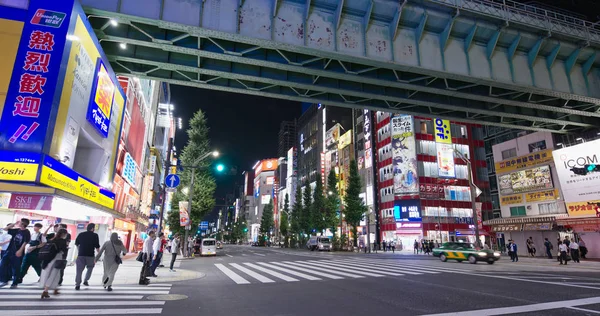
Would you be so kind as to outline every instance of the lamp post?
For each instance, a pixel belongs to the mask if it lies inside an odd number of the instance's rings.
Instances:
[[[470,187],[471,198],[472,206],[472,215],[474,224],[474,228],[476,240],[476,246],[481,247],[479,227],[478,226],[478,216],[477,212],[476,199],[478,195],[476,191],[477,189],[473,181],[472,168],[471,161],[463,154],[454,147],[454,152],[458,155],[460,159],[467,163],[468,179]]]

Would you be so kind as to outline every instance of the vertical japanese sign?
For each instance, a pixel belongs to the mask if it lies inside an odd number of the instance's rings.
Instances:
[[[438,143],[451,144],[452,142],[451,129],[451,125],[449,121],[450,120],[435,119],[434,121],[435,127],[434,125],[435,133],[435,141]]]
[[[392,129],[391,133],[392,139],[392,157],[394,181],[394,194],[403,195],[419,194],[418,175],[416,153],[416,144],[414,132],[413,120],[412,116],[406,115],[400,116],[395,116],[391,119]]]
[[[57,82],[60,70],[60,66],[69,27],[70,16],[73,9],[74,0],[55,1],[31,0],[18,49],[0,122],[0,149],[12,150],[41,151],[43,148]]]
[[[93,84],[93,88],[86,118],[104,138],[108,137],[113,99],[116,88],[100,56],[97,60],[97,64]]]
[[[371,112],[367,109],[363,109],[364,119],[363,131],[364,139],[364,165],[366,169],[371,168],[372,166],[372,150],[371,127]]]
[[[185,201],[180,201],[179,204],[180,224],[180,226],[188,226],[190,225],[189,206],[189,202]]]

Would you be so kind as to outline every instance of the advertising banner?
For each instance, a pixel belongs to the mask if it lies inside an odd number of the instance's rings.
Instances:
[[[527,193],[525,195],[525,199],[527,203],[535,202],[554,201],[560,198],[557,188],[553,190],[541,191],[537,192]]]
[[[515,157],[495,163],[496,174],[500,174],[520,169],[532,167],[541,164],[546,164],[554,160],[553,159],[552,150],[545,150],[518,157]]]
[[[74,171],[48,156],[45,156],[41,172],[40,183],[47,185],[54,188],[59,189],[84,199],[98,204],[108,208],[113,209],[115,200],[115,194],[101,187],[97,184],[85,178]]]
[[[156,155],[151,155],[148,161],[148,173],[150,174],[154,174],[156,170],[156,165],[157,159]]]
[[[10,200],[9,205],[9,209],[34,210],[45,210],[50,211],[51,209],[53,197],[44,195],[37,195],[23,194],[13,193]]]
[[[180,222],[180,226],[188,226],[192,223],[190,223],[189,208],[189,202],[185,201],[179,201],[179,208]]]
[[[21,151],[42,152],[50,120],[52,104],[58,81],[63,53],[69,27],[69,23],[74,0],[55,1],[39,0],[30,0],[26,18],[22,30],[6,94],[0,119],[0,149]],[[14,47],[3,47],[10,55]],[[1,69],[4,77],[10,69]],[[4,64],[2,68],[9,67]]]
[[[364,119],[363,131],[364,139],[364,167],[368,169],[372,167],[372,152],[371,117],[371,112],[367,109],[363,109]]]
[[[478,229],[483,229],[482,209],[482,204],[483,203],[479,202],[474,203],[476,204],[477,220]]]
[[[114,95],[116,89],[115,85],[107,71],[102,59],[99,57],[96,62],[96,69],[94,75],[94,80],[92,84],[92,90],[86,118],[95,128],[100,134],[104,138],[108,137],[108,127],[110,123],[111,112]]]
[[[32,182],[36,180],[37,174],[41,160],[41,154],[35,153],[22,152],[4,151],[0,150],[0,180],[11,181],[25,181]]]
[[[498,177],[498,181],[500,189],[500,193],[503,195],[507,195],[517,193],[522,193],[553,188],[550,167],[546,165],[525,170],[522,170],[499,176]]]
[[[454,158],[454,149],[452,144],[436,143],[437,153],[438,173],[439,177],[449,178],[453,178],[456,176]]]
[[[414,221],[421,222],[421,209],[420,200],[396,200],[394,203],[394,216],[397,221]]]
[[[269,160],[264,160],[259,162],[256,167],[255,170],[255,177],[259,177],[257,176],[263,171],[272,171],[277,169],[278,165],[278,159],[267,159]]]
[[[340,136],[340,126],[341,125],[337,124],[334,126],[326,132],[325,145],[326,149],[330,149],[334,148]]]
[[[338,145],[338,149],[343,149],[352,143],[352,130],[349,130],[339,138]]]
[[[503,205],[523,204],[523,198],[522,194],[517,194],[519,195],[513,195],[501,196],[500,199],[500,204]]]
[[[563,196],[567,206],[570,216],[596,216],[599,206],[598,202],[600,195],[600,172],[596,171],[599,168],[595,167],[600,164],[599,158],[600,154],[600,140],[596,140],[590,142],[553,151],[553,157]],[[577,169],[578,173],[573,172]]]
[[[445,198],[445,194],[444,185],[432,184],[421,184],[419,185],[420,191],[420,196],[421,198],[430,199],[443,199]]]
[[[436,143],[452,144],[451,127],[450,120],[434,119],[434,127],[435,139]]]
[[[391,122],[392,126],[391,135],[393,172],[394,180],[394,194],[401,195],[410,195],[419,193],[418,175],[416,153],[416,143],[414,133],[414,126],[412,116],[407,115],[393,116]]]

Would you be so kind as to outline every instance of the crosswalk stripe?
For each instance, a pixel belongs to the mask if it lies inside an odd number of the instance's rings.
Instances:
[[[171,284],[156,283],[152,283],[146,286],[151,287],[168,287],[166,286],[170,287],[173,285]]]
[[[267,263],[262,262],[258,262],[256,263],[267,267],[271,269],[273,269],[284,272],[288,274],[292,275],[309,280],[321,280],[323,279],[319,278],[288,269],[281,267],[270,265]]]
[[[319,276],[331,279],[343,279],[343,277],[338,276],[325,273],[317,272],[319,271],[314,271],[314,269],[309,269],[297,266],[294,264],[286,260],[285,264],[280,262],[272,262],[272,265],[273,264],[286,267],[290,269],[292,269]]]
[[[31,306],[29,307],[40,306],[46,307],[51,306],[115,306],[119,305],[136,306],[163,305],[165,304],[165,301],[145,301],[125,300],[121,301],[117,300],[109,301],[102,300],[102,301],[47,301],[38,300],[36,301],[0,301],[0,307],[24,307]]]
[[[253,252],[252,252],[254,255],[263,256],[263,257],[266,256],[266,255]]]
[[[316,262],[318,262],[325,263],[341,267],[345,267],[349,269],[354,271],[355,270],[362,271],[379,274],[394,276],[401,276],[405,274],[392,272],[378,268],[370,267],[367,268],[363,266],[361,266],[357,264],[353,264],[345,262],[334,261],[328,260],[320,260]],[[418,273],[413,273],[416,274],[420,274]]]
[[[32,316],[55,315],[112,315],[133,314],[137,314],[141,315],[146,314],[162,314],[162,308],[140,308],[138,309],[83,309],[69,310],[65,309],[59,310],[51,309],[53,310],[10,310],[10,316]]]
[[[269,270],[263,267],[250,263],[243,263],[246,265],[255,269],[271,275],[273,276],[289,282],[299,281],[299,280],[282,274],[275,271]]]
[[[234,263],[230,263],[230,265],[250,276],[254,278],[263,283],[274,283],[275,281],[261,275],[238,264]]]
[[[363,269],[355,269],[357,268],[352,269],[330,262],[332,261],[326,260],[310,260],[306,262],[309,263],[313,263],[319,266],[327,266],[328,269],[331,269],[337,271],[341,271],[345,273],[349,273],[357,275],[361,275],[373,277],[382,277],[385,275],[382,273],[375,273],[366,271]],[[395,275],[401,275],[399,274],[392,274]]]
[[[234,257],[232,255],[226,254],[225,255],[229,257]]]
[[[365,265],[369,265],[369,269],[381,270],[384,269],[391,269],[406,274],[412,275],[431,274],[437,274],[440,272],[435,272],[427,270],[420,269],[406,268],[402,268],[399,266],[390,265],[386,264],[378,264],[380,263],[375,264],[370,262],[364,262],[352,260],[340,260],[340,262],[344,264],[358,266]]]
[[[395,261],[382,263],[377,260],[373,260],[355,259],[355,261],[363,262],[367,264],[384,266],[384,265],[397,267],[402,268],[402,267],[407,268],[418,270],[423,270],[440,272],[469,272],[469,270],[465,270],[448,268],[443,267],[431,266],[426,266],[407,263]]]
[[[141,299],[145,296],[141,295],[120,295],[116,293],[112,295],[103,294],[95,295],[83,295],[85,294],[79,295],[51,295],[52,300],[61,299],[86,299],[90,300],[95,299],[106,299],[113,300],[117,299],[121,300],[134,300]],[[13,299],[39,299],[42,292],[41,289],[38,294],[32,295],[4,295],[0,296],[0,300]]]
[[[215,264],[216,267],[237,284],[250,284],[250,282],[245,279],[228,268],[224,266],[225,265],[218,263],[220,264]]]
[[[115,291],[120,290],[170,290],[172,286],[164,287],[153,287],[150,289],[144,286],[125,286],[113,285],[112,287]],[[85,287],[81,287],[82,291],[89,290],[105,290],[104,286],[87,286]],[[17,289],[41,289],[40,285],[19,285]],[[0,293],[5,292],[11,292],[16,289],[0,289]],[[65,289],[65,286],[60,287]],[[67,287],[70,288],[72,287]]]
[[[152,295],[157,294],[168,294],[169,292],[167,289],[166,291],[160,290],[155,291],[151,290],[123,290],[118,292],[121,294],[148,294]],[[81,290],[67,289],[58,289],[62,293],[104,293],[107,291],[104,289],[86,289],[82,288]],[[0,294],[21,293],[25,294],[28,293],[40,293],[41,289],[9,289],[5,290],[0,290]]]
[[[470,269],[458,269],[443,267],[435,266],[431,266],[423,267],[425,266],[409,263],[408,264],[402,263],[398,263],[396,264],[401,264],[402,266],[409,267],[416,269],[424,269],[424,268],[433,270],[437,271],[448,272],[458,272],[463,273],[468,272],[472,272],[472,270]]]
[[[295,265],[301,265],[299,266],[309,267],[314,270],[318,270],[330,273],[334,275],[340,275],[345,277],[354,278],[361,278],[364,277],[356,274],[351,274],[343,272],[337,271],[331,271],[336,269],[331,269],[331,267],[327,269],[324,267],[320,265],[303,261],[298,261],[296,262],[285,262],[287,263]]]

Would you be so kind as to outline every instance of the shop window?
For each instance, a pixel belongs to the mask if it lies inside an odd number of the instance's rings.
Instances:
[[[505,160],[510,158],[518,156],[517,155],[517,153],[516,148],[512,148],[507,150],[502,151],[502,160]]]
[[[531,153],[539,151],[546,150],[547,149],[546,142],[545,140],[540,140],[542,141],[535,142],[528,145],[529,149],[530,154]]]
[[[525,206],[519,206],[515,207],[510,207],[510,209],[511,217],[524,216],[526,216],[526,210]]]
[[[561,212],[556,202],[552,202],[550,203],[542,203],[538,204],[538,207],[540,215],[553,214],[557,214]]]

